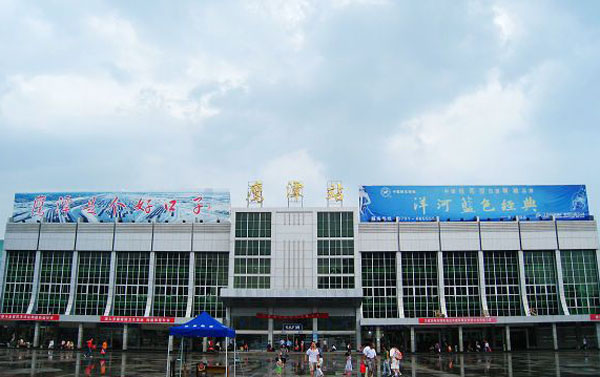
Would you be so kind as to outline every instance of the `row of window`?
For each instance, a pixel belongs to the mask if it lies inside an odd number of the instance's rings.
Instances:
[[[151,316],[186,316],[189,278],[189,253],[157,253],[155,263],[155,288]],[[147,252],[119,252],[117,256],[116,264],[113,314],[143,316],[147,304],[150,258]],[[73,314],[82,315],[103,315],[107,304],[110,274],[110,253],[96,252],[79,252],[79,261],[75,302]],[[70,281],[72,258],[72,252],[41,252],[40,284],[35,313],[42,314],[54,314],[66,312],[70,291]],[[224,306],[218,298],[220,289],[227,286],[229,253],[197,253],[195,261],[195,287],[193,309],[194,313],[205,311],[216,317],[224,318]],[[22,251],[18,252],[8,251],[7,256],[7,270],[2,312],[9,313],[26,313],[31,298],[33,274],[35,262],[35,252]]]
[[[437,252],[401,252],[401,259],[404,312],[406,317],[432,317],[441,315],[440,300],[438,289]],[[444,276],[444,293],[447,315],[452,317],[483,316],[480,303],[478,252],[443,252]],[[486,297],[489,315],[496,316],[514,316],[523,315],[519,274],[518,253],[510,251],[484,252],[483,271],[486,287]],[[365,318],[393,318],[398,316],[396,293],[396,274],[397,268],[396,253],[362,253],[363,314]],[[560,252],[564,284],[564,292],[570,314],[584,314],[600,312],[600,288],[595,250],[572,250]],[[557,282],[555,251],[532,251],[524,253],[525,287],[527,300],[532,315],[560,315]]]

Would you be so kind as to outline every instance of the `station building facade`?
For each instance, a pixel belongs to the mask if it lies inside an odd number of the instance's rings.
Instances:
[[[204,311],[236,329],[239,342],[247,342],[251,349],[263,349],[283,338],[301,341],[317,339],[330,346],[357,345],[370,340],[378,346],[396,344],[408,351],[427,351],[434,343],[447,343],[464,352],[477,340],[487,339],[496,350],[580,348],[584,338],[590,348],[600,344],[600,258],[596,220],[496,221],[358,222],[358,207],[287,208],[232,208],[230,222],[208,223],[39,223],[7,222],[1,269],[1,334],[3,342],[15,334],[43,347],[50,340],[73,340],[79,345],[90,336],[109,340],[114,349],[166,348],[168,327],[188,320]]]

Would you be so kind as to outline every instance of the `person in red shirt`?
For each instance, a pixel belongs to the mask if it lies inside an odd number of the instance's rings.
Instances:
[[[94,347],[94,341],[93,337],[86,341],[86,343],[87,349],[85,354],[84,355],[85,357],[92,356],[92,351]]]

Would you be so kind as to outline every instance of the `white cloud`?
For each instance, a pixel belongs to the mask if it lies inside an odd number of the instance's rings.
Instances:
[[[422,181],[443,182],[498,180],[504,175],[523,179],[527,178],[527,167],[534,161],[538,161],[544,153],[530,120],[530,115],[535,104],[534,98],[535,84],[531,78],[543,80],[543,76],[535,72],[512,83],[503,85],[495,73],[491,74],[486,85],[470,93],[460,96],[444,107],[430,111],[403,122],[386,144],[387,156],[396,163],[395,167],[404,174],[404,178]]]
[[[514,15],[510,13],[507,9],[499,6],[494,6],[492,9],[494,17],[493,16],[493,21],[498,30],[500,39],[504,45],[514,38],[518,31],[517,26]]]
[[[339,8],[343,8],[348,6],[359,5],[375,6],[391,4],[391,0],[331,0],[333,6]]]

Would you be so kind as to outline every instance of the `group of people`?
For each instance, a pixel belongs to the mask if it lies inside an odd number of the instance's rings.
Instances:
[[[84,352],[84,357],[92,357],[93,351],[96,350],[97,346],[94,342],[94,338],[92,337],[86,341],[86,348]],[[101,355],[105,355],[107,353],[108,349],[108,344],[106,340],[101,344],[101,348],[100,353]]]
[[[475,342],[469,341],[466,347],[467,352],[492,352],[492,349],[487,339],[483,339],[483,341],[476,340]],[[459,349],[458,345],[453,346],[445,341],[442,347],[438,341],[430,347],[430,351],[436,353],[446,353],[444,352],[450,353],[458,351]]]
[[[389,351],[384,346],[382,350],[382,376],[389,377],[397,377],[402,375],[401,368],[401,362],[403,358],[403,354],[398,347],[392,346]],[[360,373],[367,377],[373,377],[375,374],[377,353],[372,343],[367,343],[362,350],[362,359],[360,365]],[[352,371],[351,358],[348,356],[346,366],[346,373],[349,377]]]

